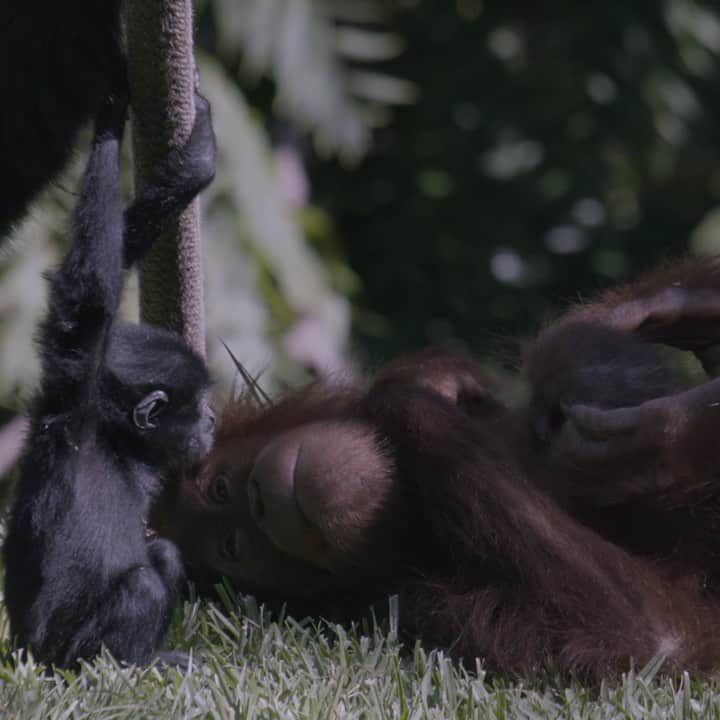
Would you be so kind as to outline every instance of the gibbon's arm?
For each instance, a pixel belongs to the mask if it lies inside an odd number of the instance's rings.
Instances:
[[[191,135],[186,144],[172,152],[154,173],[152,181],[123,215],[120,187],[119,150],[126,113],[126,105],[118,100],[108,100],[96,118],[95,136],[70,229],[72,246],[60,269],[51,276],[50,310],[42,332],[44,393],[48,401],[47,412],[60,412],[68,408],[68,399],[76,399],[78,393],[97,368],[104,349],[105,337],[119,304],[124,272],[147,252],[163,231],[214,176],[215,146],[209,104],[202,96],[196,94],[196,119]]]
[[[119,153],[127,107],[125,100],[111,98],[106,100],[96,117],[94,137],[77,204],[70,223],[71,247],[59,269],[50,275],[49,310],[41,335],[43,374],[43,395],[46,399],[46,412],[62,412],[79,403],[101,363],[108,332],[119,304],[123,281],[123,213],[120,183]]]

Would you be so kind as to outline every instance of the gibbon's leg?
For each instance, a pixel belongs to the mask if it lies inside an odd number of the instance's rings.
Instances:
[[[157,656],[157,648],[162,641],[170,621],[177,593],[168,588],[164,580],[153,566],[142,565],[129,570],[111,582],[104,598],[99,599],[95,613],[86,617],[81,628],[76,634],[61,665],[72,666],[78,658],[94,656],[98,650],[98,638],[102,638],[102,644],[115,656],[130,664],[145,665]]]

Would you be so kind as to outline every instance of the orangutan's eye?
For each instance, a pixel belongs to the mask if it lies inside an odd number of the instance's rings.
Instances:
[[[230,496],[230,485],[228,475],[221,473],[216,476],[212,480],[208,491],[210,499],[217,504],[225,504],[229,502]]]

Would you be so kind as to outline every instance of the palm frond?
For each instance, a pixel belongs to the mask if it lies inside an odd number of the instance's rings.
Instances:
[[[277,108],[294,122],[312,132],[319,149],[353,159],[363,154],[369,146],[371,128],[385,120],[388,106],[413,102],[416,88],[410,83],[391,76],[377,69],[377,65],[393,58],[402,52],[403,44],[399,36],[385,29],[388,18],[382,3],[375,0],[213,0],[221,46],[242,52],[245,66],[256,73],[269,76],[275,81]]]
[[[349,304],[333,288],[321,260],[307,243],[292,208],[283,193],[274,171],[272,149],[262,126],[256,119],[233,80],[220,65],[200,57],[202,89],[212,104],[214,125],[219,144],[216,178],[204,194],[203,230],[206,262],[206,318],[209,337],[222,337],[241,359],[245,368],[265,367],[272,362],[273,376],[278,369],[277,356],[287,354],[281,334],[294,326],[300,318],[321,318],[321,335],[312,335],[317,350],[331,356],[342,355],[349,333]],[[230,383],[237,369],[210,343],[209,356],[218,374]]]

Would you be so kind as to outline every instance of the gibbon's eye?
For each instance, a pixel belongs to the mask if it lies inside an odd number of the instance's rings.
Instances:
[[[224,560],[233,561],[237,559],[238,551],[235,533],[232,533],[221,539],[219,547],[219,554]]]
[[[157,390],[152,392],[142,399],[136,406],[133,411],[133,421],[137,428],[143,430],[156,429],[158,426],[158,418],[168,404],[168,396],[163,390]]]
[[[225,504],[230,500],[229,479],[227,475],[222,472],[213,478],[209,487],[209,495],[212,501],[218,504]]]

